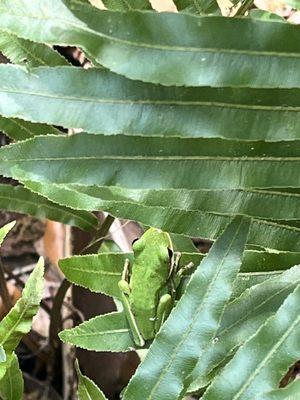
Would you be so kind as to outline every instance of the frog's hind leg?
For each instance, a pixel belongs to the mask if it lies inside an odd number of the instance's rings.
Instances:
[[[157,333],[161,326],[167,318],[169,315],[172,308],[173,302],[173,300],[170,294],[164,294],[160,299],[157,309],[157,314],[155,323],[154,328],[155,326],[155,333],[156,331]]]

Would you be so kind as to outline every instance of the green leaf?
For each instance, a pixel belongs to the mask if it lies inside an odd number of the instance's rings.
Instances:
[[[25,66],[29,68],[35,67],[43,65],[46,66],[69,65],[66,59],[53,49],[45,44],[36,43],[17,37],[16,35],[1,31],[0,36],[0,50],[12,63],[21,65]]]
[[[196,253],[196,256],[198,251],[198,250],[194,243],[192,239],[185,236],[176,234],[170,233],[171,240],[173,245],[173,250],[182,254],[183,252],[190,253]],[[200,264],[198,262],[196,265]]]
[[[40,136],[0,148],[1,159],[0,170],[4,176],[15,176],[14,171],[21,170],[28,174],[29,179],[67,184],[100,185],[121,185],[129,188],[152,189],[184,188],[189,189],[241,189],[281,187],[300,187],[300,178],[297,171],[300,166],[299,158],[300,148],[298,142],[252,142],[224,141],[220,139],[197,139],[161,138],[150,137],[138,138],[123,135],[115,136],[91,135],[82,133],[77,135],[67,136]]]
[[[220,327],[216,335],[217,340],[214,345],[207,350],[198,362],[192,374],[193,382],[188,390],[192,392],[207,385],[207,381],[211,372],[235,352],[238,347],[244,343],[247,338],[251,337],[264,322],[277,311],[287,296],[294,291],[296,287],[300,282],[300,265],[293,268],[277,276],[272,277],[264,282],[248,289],[239,297],[229,304],[225,310]]]
[[[13,34],[2,31],[0,35],[0,50],[12,63],[26,66],[29,68],[40,66],[48,66],[69,65],[66,59],[48,45],[33,42],[20,38]],[[60,134],[61,132],[54,127],[42,124],[34,124],[28,121],[24,121],[16,118],[16,119],[0,117],[0,129],[10,137],[15,140],[22,140],[33,136],[47,134]]]
[[[112,11],[104,11],[70,0],[32,0],[28,6],[28,0],[2,0],[0,11],[0,28],[23,38],[42,43],[79,46],[95,61],[117,73],[133,79],[168,85],[195,86],[226,86],[277,87],[288,88],[299,87],[300,77],[300,32],[297,26],[237,18],[213,17],[198,17],[181,13],[152,13],[140,12],[120,13]]]
[[[270,219],[284,217],[295,218],[299,210],[299,194],[256,191],[224,190],[213,191],[209,190],[192,191],[186,190],[136,190],[112,187],[108,188],[102,187],[86,187],[75,185],[57,187],[49,184],[44,185],[36,183],[24,182],[30,189],[39,192],[54,201],[71,207],[92,210],[104,209],[120,217],[139,220],[143,223],[154,226],[156,224],[165,230],[170,231],[176,229],[178,233],[188,234],[192,236],[204,236],[213,238],[211,228],[225,220],[227,212],[231,215],[238,214]],[[267,229],[274,232],[274,236],[255,239],[256,244],[275,248],[274,241],[280,230],[286,231],[287,235],[292,234],[282,225],[288,225],[287,221],[282,221],[280,225],[274,225],[262,222],[256,227],[259,231]],[[281,266],[285,269],[285,261],[288,267],[299,263],[299,258],[296,254],[292,263],[282,258]],[[200,220],[204,221],[200,228],[196,222]],[[257,263],[265,264],[263,258]],[[204,220],[208,220],[210,225],[205,225]],[[285,255],[291,260],[290,254]],[[175,221],[178,222],[174,228]]]
[[[13,186],[5,184],[0,184],[0,209],[32,215],[38,218],[45,218],[57,221],[74,226],[78,227],[85,230],[89,230],[97,227],[98,221],[94,215],[88,212],[82,211],[78,211],[56,204],[37,194],[33,193],[27,189],[20,186]]]
[[[221,373],[214,381],[203,397],[203,400],[214,400],[219,397],[225,400],[253,400],[257,395],[261,397],[264,393],[277,388],[280,381],[287,372],[289,367],[300,358],[300,345],[299,341],[300,327],[300,285],[298,285],[294,292],[290,294],[274,316],[268,319],[266,323],[238,350],[231,362],[229,362]]]
[[[102,69],[92,69],[86,70],[74,67],[36,68],[29,71],[19,67],[10,65],[0,65],[0,114],[6,117],[17,117],[34,122],[52,124],[65,127],[80,128],[88,132],[114,135],[119,134],[162,136],[239,138],[245,140],[280,140],[299,139],[300,121],[300,99],[299,89],[284,90],[280,89],[226,88],[188,88],[164,87],[130,80]],[[264,145],[260,143],[250,146],[256,148]],[[41,125],[41,131],[45,132],[45,128]],[[290,145],[282,144],[285,149]],[[85,118],[92,114],[94,118]]]
[[[202,353],[211,343],[219,325],[224,308],[231,295],[233,283],[241,264],[244,247],[247,237],[250,221],[237,217],[225,230],[191,278],[185,294],[179,301],[153,342],[145,359],[128,385],[123,400],[136,399],[148,399],[161,398],[165,400],[176,399],[183,395],[189,384],[188,376],[192,371]]]
[[[130,351],[136,347],[132,339],[125,314],[122,312],[114,312],[109,314],[101,315],[84,322],[75,328],[65,330],[59,333],[60,339],[64,342],[69,343],[81,348],[94,351],[101,351],[124,352]]]
[[[251,18],[268,21],[271,20],[281,22],[285,22],[285,19],[277,14],[273,13],[263,10],[257,9],[250,10],[249,15],[250,19]]]
[[[300,380],[296,378],[297,379],[292,382],[288,385],[288,386],[284,388],[271,391],[263,394],[263,399],[266,400],[298,400],[300,395]],[[261,400],[261,397],[254,399],[257,400]]]
[[[279,271],[287,269],[295,265],[300,264],[300,253],[286,252],[280,252],[269,250],[265,251],[261,251],[249,250],[244,253],[244,257],[242,267],[242,272],[254,272]]]
[[[230,300],[231,302],[235,299],[241,296],[243,292],[251,287],[262,283],[272,278],[280,275],[283,271],[271,271],[269,272],[255,272],[239,273],[234,283],[233,292]],[[257,269],[259,269],[259,265],[256,265]],[[185,275],[185,280],[189,279]],[[245,251],[244,254],[245,256]]]
[[[4,376],[0,382],[0,395],[2,400],[20,400],[23,398],[24,384],[22,373],[19,367],[17,356],[13,352],[11,362]]]
[[[299,167],[300,141],[290,142],[242,142],[216,139],[138,138],[127,136],[109,136],[93,135],[81,133],[70,137],[58,136],[36,137],[27,141],[14,144],[0,149],[1,164],[0,171],[3,175],[13,177],[22,181],[34,180],[39,182],[24,182],[27,187],[62,205],[77,209],[94,210],[104,210],[118,217],[136,220],[147,225],[159,227],[166,231],[193,236],[215,239],[233,216],[226,214],[226,192],[233,199],[239,199],[238,206],[232,209],[232,214],[239,213],[268,219],[274,211],[275,221],[253,220],[249,243],[268,248],[296,252],[300,251],[299,228],[277,223],[280,211],[287,209],[286,204],[295,203],[291,208],[292,218],[297,218],[299,198],[296,194],[288,194],[253,191],[245,194],[241,191],[225,192],[216,192],[215,196],[220,196],[215,208],[214,202],[209,205],[210,197],[202,193],[202,206],[200,202],[198,211],[193,203],[191,210],[167,207],[166,203],[150,206],[138,202],[115,199],[108,191],[109,200],[104,199],[100,188],[100,198],[94,196],[98,189],[81,187],[76,185],[117,185],[130,189],[173,190],[174,195],[168,198],[172,205],[177,190],[224,189],[244,189],[276,187],[300,187],[300,178],[297,172]],[[203,202],[208,204],[209,212],[202,211]],[[189,203],[183,195],[183,203]],[[270,201],[274,206],[270,210]]]
[[[118,283],[121,278],[126,258],[133,259],[133,253],[101,253],[96,255],[76,256],[59,260],[59,265],[66,278],[71,282],[95,292],[100,292],[116,298],[120,298],[120,291],[118,287]]]
[[[151,1],[145,0],[102,0],[103,3],[108,9],[121,11],[142,10],[148,10],[152,9],[150,2]]]
[[[62,133],[57,129],[52,126],[44,124],[28,122],[17,118],[7,118],[0,116],[0,130],[6,134],[12,139],[17,141],[27,139],[35,136],[51,134],[52,135],[58,135]]]
[[[219,10],[218,2],[215,0],[174,0],[174,2],[178,10],[178,11],[201,15],[206,14],[214,14],[218,12]]]
[[[224,189],[220,190],[209,189],[191,190],[182,189],[178,190],[170,189],[130,189],[118,187],[85,186],[77,185],[67,185],[68,188],[80,193],[85,194],[95,201],[95,199],[106,201],[142,204],[148,207],[170,207],[186,211],[193,211],[198,210],[217,213],[224,215],[228,215],[241,214],[252,217],[278,221],[283,220],[282,224],[294,220],[295,224],[300,218],[300,211],[299,209],[300,197],[299,193],[287,193],[274,190],[265,191],[261,190],[249,189],[245,190],[237,189],[228,190]]]
[[[16,176],[19,169],[28,174],[28,180],[38,180],[42,182],[70,184],[123,186],[129,188],[150,189],[240,189],[288,187],[300,187],[300,177],[297,171],[300,166],[300,141],[288,142],[245,142],[216,139],[187,139],[171,138],[119,136],[106,136],[81,133],[70,136],[40,136],[0,148],[0,172],[6,176]]]
[[[176,208],[164,207],[146,207],[142,204],[129,202],[112,201],[108,201],[92,197],[68,188],[68,186],[37,182],[27,181],[28,176],[23,180],[20,175],[24,178],[24,174],[18,171],[17,177],[31,190],[39,193],[53,201],[63,205],[67,204],[70,207],[92,210],[104,210],[117,217],[135,220],[148,226],[153,226],[169,232],[187,235],[193,237],[201,237],[215,240],[225,227],[232,219],[232,217],[214,213],[207,213],[200,211],[187,211]],[[262,220],[253,220],[247,243],[268,248],[298,253],[300,250],[299,237],[300,229],[296,227],[292,227],[269,222]]]
[[[4,349],[7,355],[12,353],[16,348],[23,336],[28,333],[31,328],[32,319],[38,311],[43,291],[43,283],[44,263],[42,257],[28,279],[22,292],[22,296],[0,323],[0,344]],[[2,364],[0,364],[0,369],[2,369]]]
[[[2,245],[3,241],[7,235],[15,225],[16,221],[13,221],[9,223],[0,228],[0,246]]]
[[[22,296],[15,305],[0,323],[0,343],[3,347],[6,353],[10,353],[14,351],[22,337],[27,333],[28,333],[31,327],[31,322],[39,307],[42,295],[43,287],[43,283],[44,263],[42,258],[41,258],[26,283],[22,293]]]
[[[103,253],[120,253],[121,251],[120,247],[112,240],[105,240],[102,244],[101,242],[101,246],[98,252]]]
[[[103,393],[92,380],[82,374],[79,367],[78,361],[76,359],[75,366],[79,380],[78,385],[78,390],[77,392],[78,400],[107,400],[104,394]]]

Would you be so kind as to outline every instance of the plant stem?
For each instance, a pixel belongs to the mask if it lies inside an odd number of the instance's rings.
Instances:
[[[239,7],[234,16],[241,16],[245,15],[245,14],[252,6],[254,2],[254,0],[245,0],[241,6]]]
[[[85,254],[92,254],[97,253],[109,230],[111,226],[115,219],[115,218],[110,215],[107,215],[101,226],[101,227],[95,236],[94,240],[89,243],[81,252],[80,254],[84,255]]]
[[[64,279],[61,284],[54,298],[53,303],[52,309],[50,315],[49,340],[49,342],[53,352],[54,353],[59,346],[58,333],[61,329],[62,325],[61,310],[65,296],[68,290],[71,286],[71,284],[68,280]],[[94,239],[87,247],[82,250],[80,254],[92,254],[98,252],[99,248],[104,240],[111,226],[115,219],[113,216],[107,215],[99,230],[96,233]]]

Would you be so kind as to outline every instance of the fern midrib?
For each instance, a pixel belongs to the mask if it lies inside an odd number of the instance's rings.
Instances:
[[[87,273],[103,275],[112,276],[117,276],[121,278],[121,273],[109,271],[99,270],[94,270],[87,267],[85,267],[84,272]],[[83,269],[81,268],[72,266],[69,270],[68,268],[67,274],[68,274],[74,271],[83,273]]]
[[[26,96],[44,97],[50,99],[76,101],[81,102],[111,105],[119,104],[132,106],[133,105],[164,105],[171,106],[173,105],[178,106],[195,107],[193,106],[223,108],[236,109],[240,109],[261,111],[278,112],[278,111],[299,112],[300,108],[299,106],[277,106],[231,103],[212,101],[179,100],[171,99],[167,100],[131,99],[104,98],[94,97],[88,97],[71,95],[57,94],[49,92],[43,92],[26,91],[18,89],[14,90],[0,87],[0,92],[12,94],[22,94]]]
[[[125,328],[121,329],[109,330],[98,332],[100,331],[90,332],[79,332],[79,328],[78,331],[71,332],[67,334],[67,333],[65,334],[69,337],[73,337],[75,336],[77,338],[84,337],[103,336],[114,334],[124,333],[128,333],[131,331],[128,329]],[[80,327],[80,331],[81,330],[84,328]]]

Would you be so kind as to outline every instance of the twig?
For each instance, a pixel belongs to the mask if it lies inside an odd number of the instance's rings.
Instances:
[[[71,285],[71,283],[65,279],[64,279],[61,284],[53,300],[53,304],[52,309],[50,313],[50,317],[49,338],[50,346],[54,349],[58,347],[57,339],[57,335],[60,329],[62,320],[61,317],[61,308],[66,294]]]
[[[82,249],[81,254],[92,254],[97,253],[102,243],[107,237],[108,231],[115,219],[115,218],[109,215],[108,214],[98,232],[95,236],[95,239],[89,243],[86,247]]]
[[[10,312],[9,311],[12,307],[12,303],[7,286],[7,285],[4,272],[4,268],[2,263],[2,259],[0,257],[0,285],[1,297],[3,302],[3,306],[6,314],[7,313]]]

